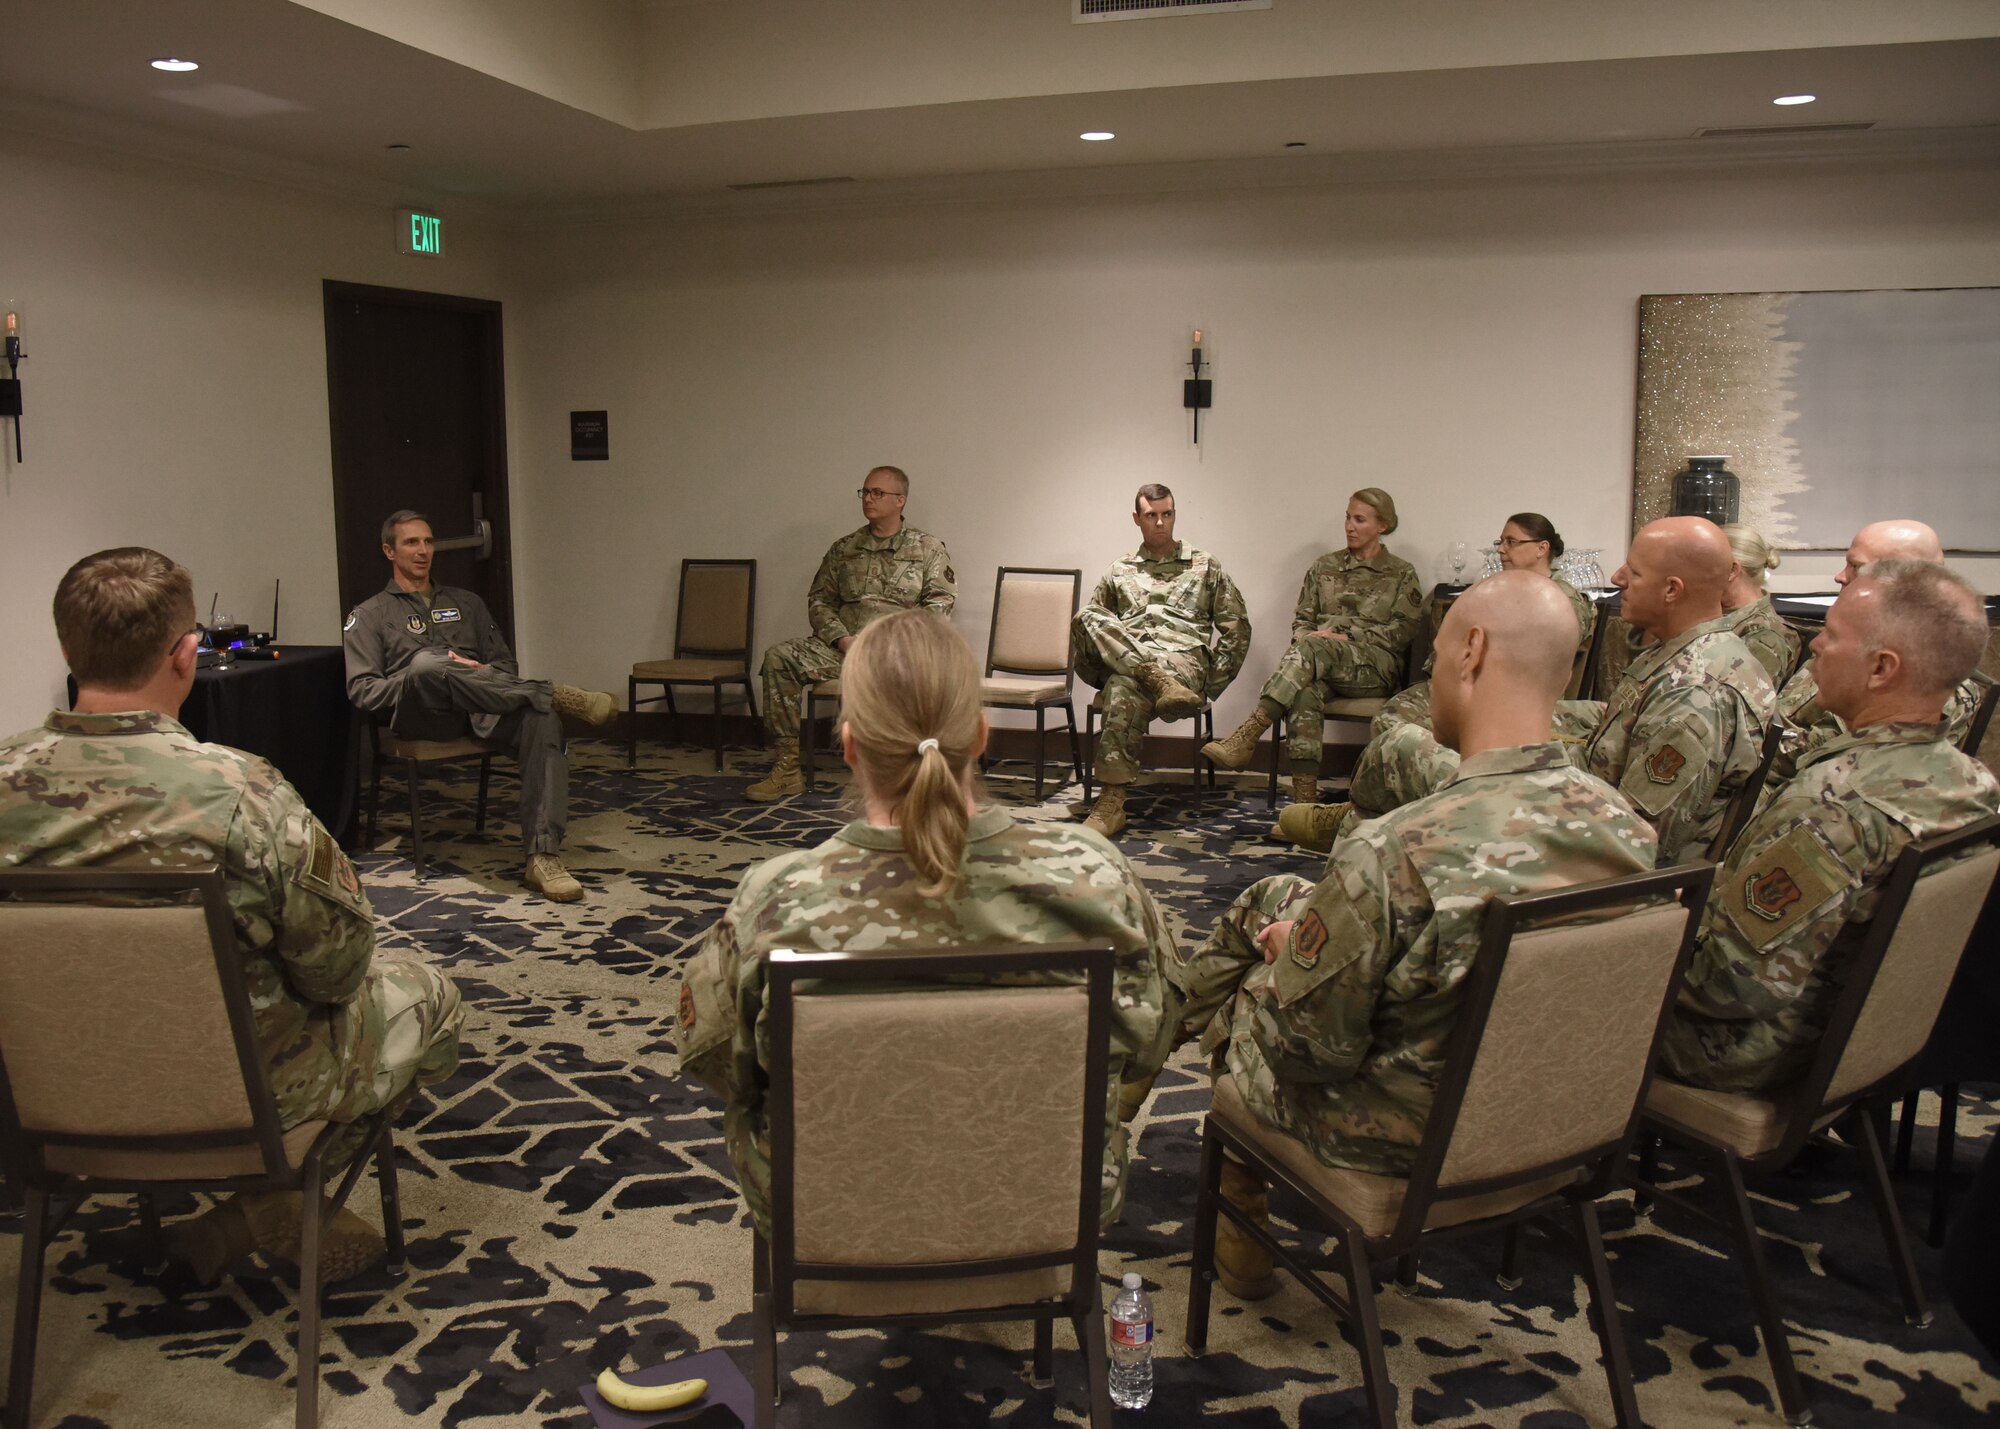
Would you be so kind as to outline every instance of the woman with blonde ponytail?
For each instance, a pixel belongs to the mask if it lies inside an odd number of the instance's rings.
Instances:
[[[766,955],[778,947],[936,949],[941,980],[950,980],[951,952],[1018,943],[1105,941],[1117,951],[1107,1107],[1115,1107],[1118,1083],[1150,1080],[1170,1047],[1162,1023],[1172,936],[1136,874],[1111,844],[1079,823],[1018,823],[1006,809],[982,801],[976,765],[988,739],[973,654],[950,623],[922,609],[882,616],[859,633],[843,660],[840,744],[854,778],[849,800],[860,816],[820,846],[780,856],[751,870],[689,967],[678,993],[679,1070],[716,1090],[725,1101],[725,1143],[758,1228],[770,1232],[763,1022]],[[1102,1212],[1107,1226],[1122,1210],[1127,1152],[1123,1128],[1109,1113]]]
[[[1801,640],[1774,607],[1765,589],[1766,572],[1777,568],[1781,557],[1758,531],[1746,524],[1729,524],[1721,527],[1729,542],[1735,563],[1721,601],[1729,625],[1765,668],[1775,686],[1782,687],[1798,664]]]

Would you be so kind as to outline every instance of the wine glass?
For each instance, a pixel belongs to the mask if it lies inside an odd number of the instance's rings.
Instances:
[[[1452,571],[1453,583],[1459,585],[1464,584],[1464,572],[1470,558],[1470,550],[1468,544],[1460,539],[1450,543],[1447,549],[1447,559]]]

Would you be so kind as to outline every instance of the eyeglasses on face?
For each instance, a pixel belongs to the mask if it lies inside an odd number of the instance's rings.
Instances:
[[[1542,540],[1538,538],[1513,538],[1503,537],[1495,540],[1492,544],[1492,549],[1511,549],[1522,544],[1543,544]]]
[[[891,489],[865,487],[856,489],[856,496],[863,499],[884,499],[903,494]]]

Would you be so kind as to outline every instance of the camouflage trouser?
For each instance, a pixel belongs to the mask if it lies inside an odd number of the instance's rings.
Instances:
[[[1071,660],[1078,677],[1099,689],[1102,723],[1094,754],[1095,777],[1101,783],[1124,784],[1132,781],[1141,763],[1141,744],[1153,714],[1153,702],[1134,676],[1139,665],[1152,661],[1163,665],[1197,693],[1205,693],[1208,676],[1207,650],[1161,650],[1144,646],[1118,618],[1106,611],[1092,607],[1080,611],[1071,625]]]
[[[296,1121],[324,1118],[350,1124],[386,1108],[399,1107],[417,1087],[437,1083],[457,1068],[463,1013],[459,992],[451,979],[410,951],[378,949],[373,955],[356,1007],[363,1026],[362,1055],[348,1074],[334,1108]],[[358,1152],[364,1137],[351,1124],[340,1131],[329,1145],[326,1164],[329,1171],[342,1167]]]
[[[1228,1016],[1218,1020],[1250,973],[1264,966],[1264,955],[1254,940],[1268,924],[1302,915],[1316,886],[1314,880],[1297,874],[1279,874],[1258,880],[1235,899],[1203,944],[1191,954],[1167,967],[1168,995],[1163,1022],[1174,1029],[1174,1045],[1203,1038],[1213,1022],[1220,1036],[1227,1033]]]
[[[798,738],[802,696],[808,685],[837,678],[842,663],[839,651],[810,635],[780,642],[766,649],[760,671],[767,729],[774,739]]]
[[[408,738],[457,738],[469,731],[483,742],[515,752],[521,771],[520,823],[529,853],[559,852],[565,832],[567,795],[567,755],[561,720],[552,707],[549,683],[525,680],[489,666],[471,667],[450,662],[443,652],[421,651],[401,675],[392,729]]]
[[[1414,724],[1400,724],[1371,739],[1358,759],[1350,785],[1349,797],[1357,811],[1370,818],[1431,794],[1456,772],[1460,758],[1455,751],[1439,743],[1428,729]]]
[[[1377,737],[1400,725],[1410,724],[1426,730],[1431,729],[1431,685],[1427,679],[1407,687],[1393,696],[1375,716],[1370,727],[1370,738]]]
[[[1307,634],[1293,642],[1260,692],[1260,703],[1266,700],[1285,712],[1288,732],[1287,750],[1295,769],[1303,765],[1317,772],[1321,752],[1324,700],[1339,697],[1374,697],[1388,694],[1392,681],[1382,668],[1387,658],[1381,650],[1353,641]]]

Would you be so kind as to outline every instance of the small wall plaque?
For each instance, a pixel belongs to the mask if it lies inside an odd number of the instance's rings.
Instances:
[[[608,461],[608,411],[572,411],[570,415],[572,454],[572,461]]]

